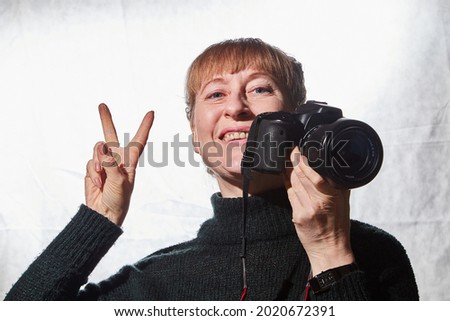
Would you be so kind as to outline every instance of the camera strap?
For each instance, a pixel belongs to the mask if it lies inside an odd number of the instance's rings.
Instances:
[[[241,295],[240,301],[244,301],[247,294],[247,289],[248,289],[247,285],[246,266],[246,226],[248,206],[248,197],[249,185],[251,177],[251,169],[242,167],[242,171],[243,181],[242,214],[242,219],[241,250],[240,257],[242,261],[242,267],[243,287],[243,291]]]

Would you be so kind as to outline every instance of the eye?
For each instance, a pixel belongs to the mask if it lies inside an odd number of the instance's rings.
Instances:
[[[254,92],[258,94],[261,94],[265,93],[270,92],[272,91],[268,89],[270,88],[263,87],[259,87],[255,89],[254,88]]]
[[[207,96],[208,99],[218,99],[224,97],[224,94],[221,92],[214,92],[208,95]]]
[[[261,86],[257,87],[250,91],[252,92],[259,95],[263,94],[272,93],[273,93],[273,88],[270,86]]]

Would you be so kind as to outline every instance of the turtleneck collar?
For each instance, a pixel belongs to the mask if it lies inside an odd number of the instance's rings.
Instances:
[[[285,189],[280,189],[260,195],[248,197],[248,207],[246,229],[246,235],[247,241],[253,241],[273,239],[289,235],[295,234],[295,229],[292,222],[292,211]],[[241,242],[242,226],[242,214],[243,198],[223,198],[219,192],[212,195],[211,200],[214,211],[214,216],[203,224],[200,229],[198,235],[198,240],[218,244],[235,244]]]

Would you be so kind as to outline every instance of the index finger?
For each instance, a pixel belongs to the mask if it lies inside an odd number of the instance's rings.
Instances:
[[[130,142],[129,146],[135,146],[139,149],[139,154],[140,156],[147,142],[148,138],[149,132],[152,126],[154,118],[154,111],[149,111],[144,117],[135,135],[131,141]]]
[[[99,112],[101,120],[105,141],[107,143],[112,143],[110,142],[119,143],[116,131],[109,108],[103,103],[102,102],[99,106]]]

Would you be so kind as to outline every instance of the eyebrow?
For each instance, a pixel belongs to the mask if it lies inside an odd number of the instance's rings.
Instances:
[[[224,77],[220,76],[213,78],[207,82],[200,88],[199,93],[199,94],[202,93],[207,86],[213,83],[225,83],[226,81]],[[266,77],[273,81],[274,83],[274,80],[272,76],[271,76],[267,73],[262,71],[258,71],[258,72],[253,73],[248,76],[248,80],[252,80],[259,77]]]
[[[226,82],[224,78],[222,77],[214,77],[214,78],[205,83],[200,89],[199,93],[203,92],[204,89],[209,85],[213,83],[217,83],[216,82],[220,83],[224,83]]]

